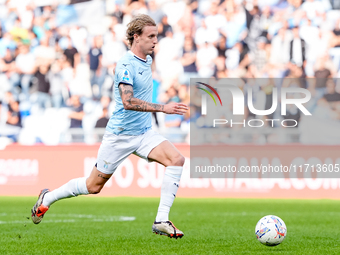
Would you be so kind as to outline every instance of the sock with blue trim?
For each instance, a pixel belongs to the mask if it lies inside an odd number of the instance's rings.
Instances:
[[[49,206],[55,202],[61,199],[73,197],[75,197],[79,195],[85,195],[89,194],[86,184],[86,177],[81,177],[83,178],[78,178],[70,180],[69,182],[58,188],[52,191],[45,194],[42,204],[45,206]]]
[[[175,198],[179,185],[179,183],[181,176],[183,168],[182,166],[167,166],[165,172],[161,189],[161,195],[160,202],[157,215],[156,218],[156,222],[167,221],[169,220],[169,212]]]

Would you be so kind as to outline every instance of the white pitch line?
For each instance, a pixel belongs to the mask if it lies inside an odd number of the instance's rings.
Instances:
[[[136,217],[126,216],[110,216],[106,218],[94,218],[89,221],[96,222],[102,222],[127,221],[133,221],[137,218]],[[45,220],[42,222],[47,223],[69,223],[84,222],[79,220],[73,219],[60,219],[58,220]],[[14,221],[0,221],[0,224],[26,224],[31,222],[29,220],[23,221],[16,220]]]

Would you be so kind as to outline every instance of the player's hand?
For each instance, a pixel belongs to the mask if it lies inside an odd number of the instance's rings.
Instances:
[[[182,115],[186,113],[188,109],[188,106],[182,103],[177,103],[173,102],[165,105],[164,106],[163,112],[167,114],[175,114]]]

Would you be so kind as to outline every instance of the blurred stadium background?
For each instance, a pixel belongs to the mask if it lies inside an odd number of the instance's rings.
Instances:
[[[336,78],[340,77],[340,0],[251,0],[189,1],[171,0],[126,1],[120,0],[0,0],[0,149],[0,184],[8,186],[0,194],[9,195],[35,194],[48,183],[52,189],[71,178],[88,174],[94,163],[99,144],[107,122],[114,110],[113,83],[115,65],[121,56],[128,50],[125,35],[126,24],[138,13],[149,14],[158,24],[159,42],[153,56],[153,102],[162,103],[173,101],[191,104],[191,112],[199,110],[200,103],[190,102],[189,89],[190,78],[292,78],[290,83],[285,85],[306,88],[311,91],[313,98],[310,107],[313,111],[313,116],[323,120],[322,134],[332,134],[327,137],[310,132],[308,138],[300,136],[304,130],[300,128],[291,129],[287,137],[272,137],[273,129],[263,129],[264,134],[254,135],[242,134],[243,139],[225,140],[231,144],[253,144],[252,150],[281,150],[276,144],[307,143],[335,145],[340,143],[338,130],[340,115],[340,85]],[[313,184],[307,181],[302,183],[291,182],[290,186],[269,185],[264,193],[247,181],[237,183],[232,180],[190,180],[187,165],[181,192],[188,196],[224,196],[295,197],[297,190],[303,190],[300,197],[335,197],[334,189],[340,188],[338,180]],[[103,193],[109,195],[141,195],[154,196],[160,185],[163,168],[152,164],[147,166],[139,159],[132,157],[120,168],[126,171],[122,174],[118,171]],[[178,145],[189,162],[189,114],[182,116],[158,114],[153,115],[154,129]],[[255,99],[262,108],[270,105],[272,87],[258,86],[254,93]],[[304,157],[312,156],[320,150],[329,150],[332,162],[337,162],[338,146],[328,147],[312,147],[312,152]],[[290,118],[300,120],[299,110],[289,109]],[[49,174],[58,172],[61,178],[52,180]],[[305,147],[294,147],[293,152],[303,151]],[[305,78],[316,78],[306,82]],[[326,154],[320,160],[327,160]],[[54,145],[49,148],[41,145]],[[278,192],[270,193],[275,188]]]
[[[340,102],[340,83],[326,82],[325,78],[337,78],[340,74],[340,0],[294,0],[290,1],[276,0],[179,1],[155,0],[143,1],[97,0],[90,1],[80,0],[0,0],[0,133],[2,145],[14,142],[27,145],[40,143],[52,145],[79,142],[91,144],[100,142],[106,122],[114,110],[114,100],[112,90],[115,64],[128,49],[125,34],[126,24],[138,13],[148,14],[157,22],[159,33],[159,43],[153,57],[154,89],[153,102],[163,103],[171,101],[190,103],[188,84],[190,77],[241,78],[281,77],[298,78],[324,78],[314,83],[292,82],[289,86],[307,87],[312,93],[316,106],[318,100],[324,97],[324,106]],[[154,114],[154,128],[174,142],[188,142],[189,116],[166,116],[162,114]],[[338,125],[339,107],[330,107],[321,113],[331,124]],[[255,99],[269,105],[271,88],[263,87],[256,90]],[[299,131],[294,132],[294,137],[279,142],[299,142]],[[300,115],[292,110],[293,118],[300,119]],[[247,139],[247,143],[256,143],[259,139],[255,141]]]

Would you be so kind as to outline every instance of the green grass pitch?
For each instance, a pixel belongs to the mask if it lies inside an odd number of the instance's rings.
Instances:
[[[37,199],[32,197],[0,197],[0,254],[92,254],[195,254],[340,254],[340,201],[332,200],[281,200],[259,199],[198,199],[176,198],[169,217],[185,235],[182,239],[171,239],[167,237],[153,234],[151,228],[157,210],[159,198],[137,198],[123,197],[115,198],[93,197],[79,197],[60,201],[51,206],[44,219],[39,225],[34,225],[30,218],[30,210]],[[273,214],[283,218],[289,231],[283,243],[275,247],[268,247],[261,244],[257,241],[254,233],[255,225],[260,218],[269,214]]]

